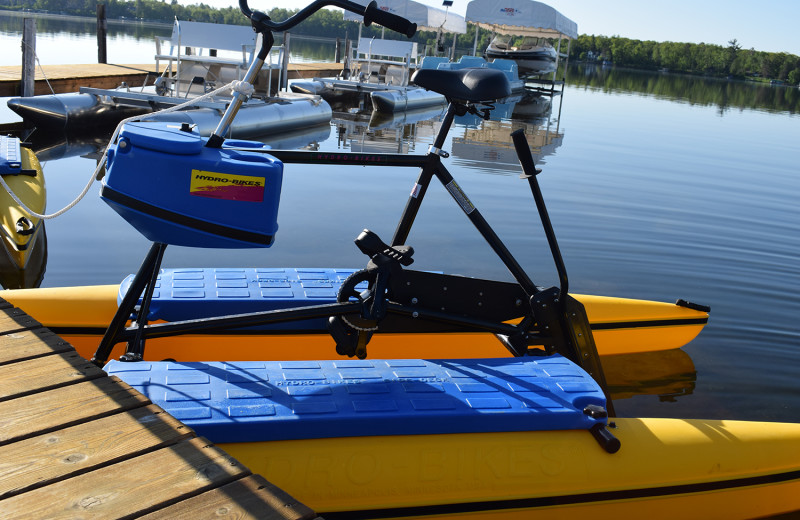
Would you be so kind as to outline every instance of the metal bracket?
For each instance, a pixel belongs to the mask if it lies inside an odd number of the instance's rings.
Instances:
[[[431,145],[428,150],[428,153],[431,153],[439,156],[443,158],[449,158],[450,154],[440,148],[434,147],[436,146]]]

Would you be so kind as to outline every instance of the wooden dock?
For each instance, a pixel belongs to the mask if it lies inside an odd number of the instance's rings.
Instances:
[[[246,467],[172,417],[128,385],[79,356],[70,345],[29,316],[0,298],[0,519],[91,518],[193,519],[214,518],[303,520],[317,518],[314,512]]]
[[[36,68],[34,95],[76,92],[82,87],[110,89],[116,88],[123,82],[132,88],[144,85],[146,80],[150,86],[159,74],[154,64],[84,64],[82,65],[46,65]],[[342,63],[290,63],[288,67],[288,79],[295,79],[319,77],[334,77],[342,71]],[[21,91],[22,66],[0,66],[0,97],[19,96]]]

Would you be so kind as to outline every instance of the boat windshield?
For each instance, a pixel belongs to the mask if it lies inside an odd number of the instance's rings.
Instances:
[[[490,46],[500,50],[511,50],[515,51],[536,49],[540,48],[551,47],[549,41],[545,38],[529,36],[522,37],[510,35],[496,35],[491,41]]]
[[[508,35],[496,35],[491,42],[490,46],[496,47],[496,48],[505,50],[511,47],[512,36]]]
[[[517,49],[522,50],[526,50],[535,48],[540,47],[545,47],[550,46],[549,42],[544,38],[534,37],[528,36],[521,39],[523,40],[516,45]]]

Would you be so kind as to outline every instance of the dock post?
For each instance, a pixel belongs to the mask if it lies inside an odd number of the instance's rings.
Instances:
[[[36,22],[34,18],[25,18],[23,22],[22,47],[22,64],[21,93],[22,97],[29,97],[34,95],[35,83],[35,64]]]
[[[341,63],[341,40],[338,36],[336,39],[335,48],[335,63]]]
[[[107,63],[107,49],[106,45],[107,25],[106,13],[105,8],[105,4],[98,3],[96,6],[97,26],[98,59],[98,63],[105,64]]]
[[[290,50],[290,33],[285,31],[284,36],[284,40],[283,44],[284,48],[283,55],[283,59],[281,65],[281,83],[279,86],[279,90],[287,91],[288,87],[288,65]]]

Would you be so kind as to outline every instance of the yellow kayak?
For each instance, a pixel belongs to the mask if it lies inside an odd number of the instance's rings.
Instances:
[[[18,138],[0,136],[0,175],[7,186],[21,201],[36,213],[43,213],[46,205],[46,193],[44,176],[40,165],[34,153],[28,148],[21,146]],[[26,269],[42,224],[39,218],[30,215],[22,209],[6,189],[0,186],[0,240],[11,262],[20,269]]]

